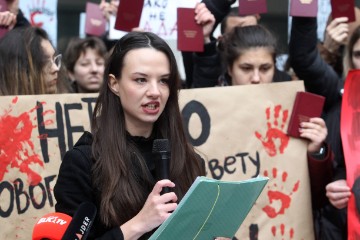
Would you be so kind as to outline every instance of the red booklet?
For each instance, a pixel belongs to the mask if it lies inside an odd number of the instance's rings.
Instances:
[[[291,16],[310,17],[315,17],[317,16],[318,8],[318,1],[316,0],[290,0],[290,8],[289,15]]]
[[[121,0],[118,7],[116,20],[115,23],[115,29],[128,32],[132,31],[133,28],[139,27],[142,12],[144,3],[144,0]]]
[[[91,35],[97,36],[101,36],[105,33],[106,29],[106,19],[102,13],[100,9],[98,4],[87,2],[86,5],[86,14],[85,29],[85,33]]]
[[[0,12],[8,11],[8,8],[6,0],[0,0]],[[0,24],[0,38],[4,36],[8,31],[8,27],[6,26],[1,26]]]
[[[247,15],[251,15],[255,14],[266,13],[267,11],[267,4],[266,0],[239,0],[239,8],[238,6],[240,16]]]
[[[288,135],[295,137],[300,137],[299,129],[301,124],[299,123],[309,121],[310,118],[316,117],[320,117],[322,113],[323,105],[324,107],[325,97],[307,92],[297,92],[292,111],[287,131]]]
[[[178,50],[183,51],[202,52],[204,48],[204,37],[202,29],[200,25],[195,22],[195,12],[194,8],[177,8],[177,46]]]
[[[354,0],[331,0],[332,14],[332,18],[334,19],[340,17],[348,17],[348,22],[354,22],[356,18],[355,17],[355,5]]]

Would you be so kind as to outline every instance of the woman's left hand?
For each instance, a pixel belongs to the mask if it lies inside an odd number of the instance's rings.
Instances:
[[[310,118],[308,122],[302,122],[300,125],[300,136],[309,140],[311,142],[308,144],[307,151],[310,153],[314,153],[319,151],[323,144],[327,136],[328,131],[325,122],[322,118]]]

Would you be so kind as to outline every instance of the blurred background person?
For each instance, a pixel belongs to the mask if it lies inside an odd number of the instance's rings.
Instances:
[[[21,95],[44,94],[50,94],[57,93],[58,80],[58,75],[61,65],[61,54],[57,54],[49,39],[48,34],[43,29],[35,27],[26,27],[22,28],[17,28],[10,31],[0,40],[0,95]]]
[[[72,91],[76,93],[91,93],[98,92],[103,82],[104,72],[104,68],[107,55],[107,50],[105,45],[103,41],[96,37],[88,37],[84,39],[76,38],[71,39],[64,54],[64,63],[67,71],[67,75],[71,82]]]

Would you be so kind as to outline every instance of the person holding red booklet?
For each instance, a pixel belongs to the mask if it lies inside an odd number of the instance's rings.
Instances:
[[[198,24],[202,25],[204,34],[204,52],[193,54],[193,61],[194,65],[193,74],[193,87],[197,88],[200,87],[211,87],[219,85],[231,85],[226,67],[222,63],[221,54],[222,39],[232,31],[236,27],[243,27],[256,25],[260,15],[238,16],[238,8],[233,8],[227,16],[223,20],[221,24],[221,32],[223,35],[217,40],[211,38],[211,33],[213,29],[215,21],[214,15],[208,10],[204,4],[198,4],[195,9],[195,19]],[[291,79],[291,77],[275,68],[274,81],[286,81]],[[270,39],[274,39],[273,35],[269,35]],[[277,44],[275,40],[273,44]],[[209,12],[208,15],[204,13]]]
[[[344,85],[344,81],[330,65],[326,63],[319,53],[317,46],[318,42],[317,35],[317,19],[314,17],[293,17],[289,47],[289,52],[291,65],[299,79],[304,80],[305,87],[307,91],[326,97],[323,115],[329,130],[327,141],[331,146],[334,152],[335,159],[334,177],[330,180],[333,181],[326,186],[328,201],[317,213],[317,217],[315,223],[317,239],[347,239],[347,211],[346,207],[352,191],[346,182],[346,171],[343,151],[340,133],[340,116],[342,100],[342,90]]]

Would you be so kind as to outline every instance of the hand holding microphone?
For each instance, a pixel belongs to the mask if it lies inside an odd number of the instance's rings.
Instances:
[[[153,153],[154,160],[155,164],[155,168],[157,180],[168,179],[169,179],[169,168],[171,156],[169,140],[167,139],[155,139],[153,143],[152,153]],[[161,194],[167,193],[171,191],[170,190],[169,187],[163,187]]]

